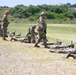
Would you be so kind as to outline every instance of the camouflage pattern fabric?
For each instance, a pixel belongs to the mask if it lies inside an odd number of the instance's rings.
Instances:
[[[26,35],[28,39],[29,43],[31,43],[31,40],[34,44],[36,42],[35,35],[35,27],[32,26],[32,27],[28,29],[28,31]]]
[[[41,15],[38,20],[38,28],[39,38],[37,42],[36,43],[36,44],[40,43],[43,38],[44,46],[48,45],[45,43],[47,42],[46,35],[46,31],[47,25],[44,20],[44,17],[43,19]]]
[[[3,23],[3,38],[4,40],[7,34],[7,28],[9,24],[9,23],[8,19],[6,15],[4,15],[2,19]]]
[[[0,19],[0,34],[1,38],[3,35],[3,31],[1,21]]]

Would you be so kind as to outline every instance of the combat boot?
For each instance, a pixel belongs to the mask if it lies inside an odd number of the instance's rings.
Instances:
[[[50,46],[49,48],[46,44],[46,46],[43,47],[49,49],[50,49]]]
[[[9,40],[12,41],[14,39],[12,38]]]
[[[5,35],[5,37],[8,37],[8,35]]]
[[[37,44],[36,43],[34,47],[39,47],[37,48],[41,47],[37,45],[39,44]]]
[[[3,38],[4,41],[9,41],[5,38]]]
[[[69,53],[66,58],[71,57],[73,57],[75,60],[75,56],[74,55]]]
[[[67,58],[71,56],[70,52],[66,57]]]
[[[32,43],[35,43],[37,41],[33,40],[32,39]]]

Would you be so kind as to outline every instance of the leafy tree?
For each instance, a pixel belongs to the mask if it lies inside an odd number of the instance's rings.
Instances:
[[[72,20],[74,18],[73,11],[69,11],[65,13],[65,16],[71,19]]]
[[[73,14],[76,19],[76,11],[74,11]]]
[[[68,3],[69,4],[55,5],[50,5],[44,4],[35,6],[33,5],[26,6],[22,5],[18,5],[12,8],[10,8],[11,15],[16,18],[30,18],[30,20],[34,19],[38,19],[37,18],[40,14],[42,11],[48,12],[47,13],[47,19],[57,19],[68,18],[73,19],[71,18],[76,18],[76,11],[72,9],[69,8],[68,5],[72,6],[72,5]]]
[[[47,14],[47,18],[50,19],[55,19],[55,17],[53,13],[49,12]]]

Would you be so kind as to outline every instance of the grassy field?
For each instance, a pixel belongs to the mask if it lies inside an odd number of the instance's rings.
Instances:
[[[48,26],[48,35],[51,41],[51,38],[54,39],[55,42],[56,38],[57,38],[64,43],[66,43],[66,44],[71,42],[69,41],[71,41],[75,42],[76,34],[75,36],[76,32],[76,25],[63,24],[59,25],[58,24],[56,25],[52,25]],[[49,33],[50,33],[50,34],[49,35]]]
[[[40,48],[36,48],[35,49],[34,44],[24,43],[12,41],[10,41],[10,37],[6,39],[8,39],[8,41],[3,41],[1,37],[0,38],[0,75],[76,75],[76,60],[72,58],[68,58],[68,59],[65,58],[67,54],[50,53],[49,50],[50,49],[45,49],[40,43]],[[75,42],[76,34],[75,36],[76,30],[76,25],[56,24],[48,24],[47,33],[47,38],[48,38],[50,42],[56,42],[57,37],[58,38],[60,42],[61,41],[66,44],[69,44],[71,40],[74,42]],[[16,31],[16,34],[17,33],[21,32],[23,37],[26,33],[28,28],[32,26],[31,24],[10,24],[8,28],[9,32]]]
[[[67,43],[65,44],[70,43],[70,41],[71,41],[75,42],[76,34],[75,36],[76,32],[76,24],[48,24],[47,33],[47,38],[48,38],[50,42],[56,42],[56,39],[58,39],[64,43]],[[9,28],[8,28],[10,32],[15,31],[16,31],[17,34],[21,32],[23,34],[21,35],[26,35],[26,33],[29,27],[30,27],[34,24],[13,24],[9,25]],[[37,30],[37,29],[36,28],[36,30]]]

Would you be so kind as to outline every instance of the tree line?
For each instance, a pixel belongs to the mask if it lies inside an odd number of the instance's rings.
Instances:
[[[10,8],[7,6],[2,7],[2,5],[0,8],[9,8],[10,14],[15,18],[24,19],[29,18],[30,20],[34,20],[38,18],[39,17],[41,12],[43,11],[47,13],[47,14],[46,18],[49,19],[64,19],[68,18],[72,20],[72,19],[76,18],[76,10],[72,8],[75,7],[76,7],[76,4],[71,5],[70,3],[66,3],[68,4],[54,5],[50,5],[44,4],[35,6],[33,5],[26,6],[21,4],[22,5],[18,5],[14,7],[10,7]]]
[[[37,19],[41,12],[43,11],[47,13],[47,19],[56,19],[69,18],[71,19],[76,18],[76,10],[74,9],[70,9],[68,6],[68,4],[56,5],[50,5],[45,4],[41,5],[37,5],[37,6],[32,5],[26,6],[22,5],[18,5],[12,8],[10,8],[11,15],[16,18],[29,18],[33,20],[33,19]]]

